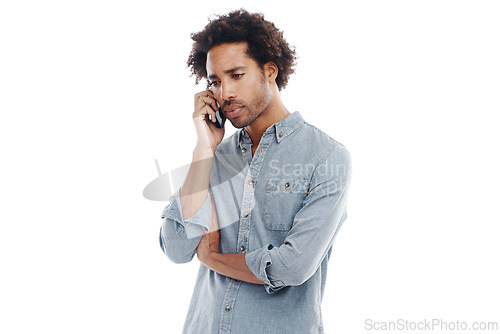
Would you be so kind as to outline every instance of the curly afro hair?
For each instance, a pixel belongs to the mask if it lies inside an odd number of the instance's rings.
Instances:
[[[192,33],[191,38],[194,42],[192,49],[187,62],[189,68],[191,67],[191,74],[196,76],[196,85],[203,78],[207,78],[206,64],[207,54],[212,47],[225,43],[248,42],[248,47],[247,52],[248,56],[256,61],[261,68],[268,62],[271,61],[275,63],[279,69],[276,81],[279,90],[286,87],[290,74],[294,73],[294,69],[296,61],[295,50],[292,50],[284,38],[283,33],[271,22],[265,20],[263,14],[259,13],[250,13],[243,9],[239,9],[231,12],[226,15],[220,15],[210,21],[203,30],[197,33]]]

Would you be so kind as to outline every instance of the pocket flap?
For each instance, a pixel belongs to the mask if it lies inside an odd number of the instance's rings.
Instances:
[[[304,179],[280,179],[272,178],[268,180],[266,187],[266,191],[289,192],[298,192],[307,193],[308,189],[308,181]]]

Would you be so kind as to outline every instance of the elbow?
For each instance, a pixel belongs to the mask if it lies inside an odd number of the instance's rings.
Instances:
[[[284,281],[286,282],[286,285],[291,286],[298,286],[303,284],[308,280],[311,278],[314,273],[311,273],[310,270],[304,270],[304,268],[301,269],[303,270],[292,270],[288,273],[285,274],[286,278]]]
[[[313,265],[305,265],[300,261],[294,261],[293,263],[289,263],[286,267],[282,267],[279,273],[274,274],[278,274],[276,278],[281,281],[287,286],[298,286],[303,284],[307,281],[313,276],[316,271]]]
[[[173,252],[165,252],[166,255],[169,260],[176,264],[181,264],[190,262],[194,256],[194,252],[193,254],[186,254],[183,256],[178,255],[180,254],[176,254]]]
[[[271,278],[265,288],[267,293],[270,294],[274,293],[276,291],[286,287],[299,286],[305,283],[312,275],[309,275],[303,272],[288,270],[283,272],[282,272],[275,277]]]
[[[313,276],[317,268],[311,259],[305,259],[304,256],[287,256],[288,260],[280,253],[280,249],[275,248],[261,261],[259,269],[265,272],[265,278],[269,281],[271,286],[276,289],[286,286],[298,286],[303,284]],[[265,263],[265,267],[261,266]]]
[[[166,237],[162,232],[162,230],[160,230],[159,240],[160,246],[163,252],[171,262],[178,264],[187,263],[193,259],[199,239],[197,241],[192,239],[182,240],[175,239]]]

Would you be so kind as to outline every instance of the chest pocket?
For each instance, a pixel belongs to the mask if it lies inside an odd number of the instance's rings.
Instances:
[[[308,181],[304,179],[279,179],[273,178],[268,180],[266,186],[266,190],[263,207],[264,209],[264,224],[267,229],[277,231],[287,231],[291,229],[294,217],[301,207],[307,193],[308,187]]]

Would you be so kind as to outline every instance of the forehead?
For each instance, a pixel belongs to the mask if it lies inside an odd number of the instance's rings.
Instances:
[[[256,65],[256,62],[246,54],[247,46],[247,42],[240,42],[236,43],[227,43],[215,46],[208,51],[206,66],[208,76],[213,75],[222,75],[224,71],[241,66],[247,66]]]

